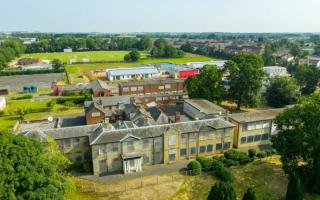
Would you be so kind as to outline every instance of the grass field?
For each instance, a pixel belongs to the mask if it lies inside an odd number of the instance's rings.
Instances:
[[[4,112],[4,115],[0,117],[0,131],[7,131],[7,130],[12,128],[19,119],[19,117],[16,113],[16,111],[20,108],[27,109],[31,108],[32,109],[36,109],[47,108],[47,103],[52,99],[48,99],[40,100],[36,101],[32,99],[26,99],[22,100],[7,100],[7,106]],[[68,107],[61,105],[56,104],[53,108],[52,112],[47,112],[31,113],[27,114],[24,116],[25,120],[45,119],[50,116],[65,115],[75,114],[84,112],[82,107]]]
[[[83,57],[84,58],[88,58],[90,62],[105,61],[114,61],[123,60],[124,55],[128,53],[130,51],[86,51],[82,52],[73,52],[67,53],[63,52],[47,53],[40,53],[24,54],[19,58],[37,58],[47,60],[59,59],[63,62],[66,63],[70,63],[70,59],[76,59],[77,62],[82,62]],[[141,51],[140,53],[142,58],[143,58],[147,57],[148,53]]]

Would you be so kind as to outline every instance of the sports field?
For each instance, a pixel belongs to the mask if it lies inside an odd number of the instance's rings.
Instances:
[[[40,53],[24,54],[20,57],[23,58],[37,58],[45,60],[61,59],[60,60],[65,63],[70,63],[70,59],[75,59],[76,62],[82,62],[82,59],[89,59],[90,62],[107,61],[114,61],[123,60],[124,55],[125,55],[130,51],[85,51],[83,52],[73,52],[67,53],[63,52],[47,53]],[[140,52],[142,58],[143,58],[147,57],[147,53],[143,51]]]

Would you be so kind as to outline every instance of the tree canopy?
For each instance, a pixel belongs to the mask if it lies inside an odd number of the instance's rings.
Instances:
[[[308,95],[309,94],[313,93],[316,89],[318,85],[320,78],[320,70],[315,66],[297,65],[293,71],[294,76],[297,80],[300,85],[302,94]]]
[[[71,189],[71,184],[66,175],[66,168],[70,162],[62,156],[55,143],[49,140],[45,146],[37,141],[21,135],[15,135],[11,133],[0,133],[0,156],[1,154],[0,163],[0,199],[64,199],[64,195]]]
[[[287,187],[286,200],[303,200],[304,195],[303,186],[301,182],[299,177],[293,174],[289,176],[289,182]]]
[[[288,174],[298,174],[306,188],[315,192],[320,193],[320,134],[320,93],[316,93],[304,98],[303,98],[299,104],[291,108],[287,109],[278,115],[275,120],[278,130],[278,134],[272,137],[273,146],[281,156],[284,171]]]
[[[300,96],[300,89],[297,84],[295,79],[287,77],[275,77],[270,80],[270,84],[267,86],[266,97],[267,102],[269,106],[276,107],[283,107],[287,105],[293,104],[297,102]]]
[[[230,183],[222,182],[218,182],[212,187],[209,194],[207,198],[207,200],[237,200],[235,191],[233,187]]]
[[[176,49],[175,47],[171,45],[164,39],[157,39],[154,43],[153,47],[151,51],[151,55],[154,57],[161,58],[169,58],[182,57],[184,56],[184,52],[181,50]]]
[[[232,99],[236,101],[237,105],[237,109],[240,110],[241,106],[250,106],[250,107],[258,105],[258,99],[262,85],[262,81],[264,77],[263,66],[263,61],[260,55],[249,53],[240,53],[235,55],[232,59],[225,64],[225,68],[228,70],[230,83],[229,96]]]
[[[135,62],[139,60],[140,58],[140,53],[136,50],[134,50],[130,52],[124,56],[124,60],[128,62]]]
[[[256,196],[255,192],[253,188],[248,188],[242,199],[243,200],[256,200],[257,199]]]
[[[198,75],[189,77],[185,82],[185,85],[187,89],[189,97],[192,98],[203,98],[213,102],[219,102],[224,98],[225,94],[225,87],[224,89],[222,78],[223,74],[222,70],[217,67],[218,66],[210,65],[206,65],[201,69],[199,74]]]

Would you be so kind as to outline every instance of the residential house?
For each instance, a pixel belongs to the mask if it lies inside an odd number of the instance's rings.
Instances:
[[[276,134],[276,127],[272,120],[284,109],[270,109],[268,110],[263,110],[252,112],[247,112],[232,114],[230,115],[229,119],[231,123],[235,124],[233,143],[235,148],[248,147],[253,147],[267,145],[271,144],[270,139],[271,135]]]
[[[286,68],[285,67],[277,66],[267,66],[263,67],[264,72],[268,75],[270,76],[268,77],[283,76],[289,76],[289,75]]]
[[[93,96],[97,97],[104,96],[111,96],[111,90],[107,83],[98,79],[99,80],[95,80],[90,83],[92,89],[93,95]]]

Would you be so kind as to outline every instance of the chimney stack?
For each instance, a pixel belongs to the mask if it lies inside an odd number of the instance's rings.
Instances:
[[[176,112],[175,115],[175,122],[180,122],[180,112]]]

